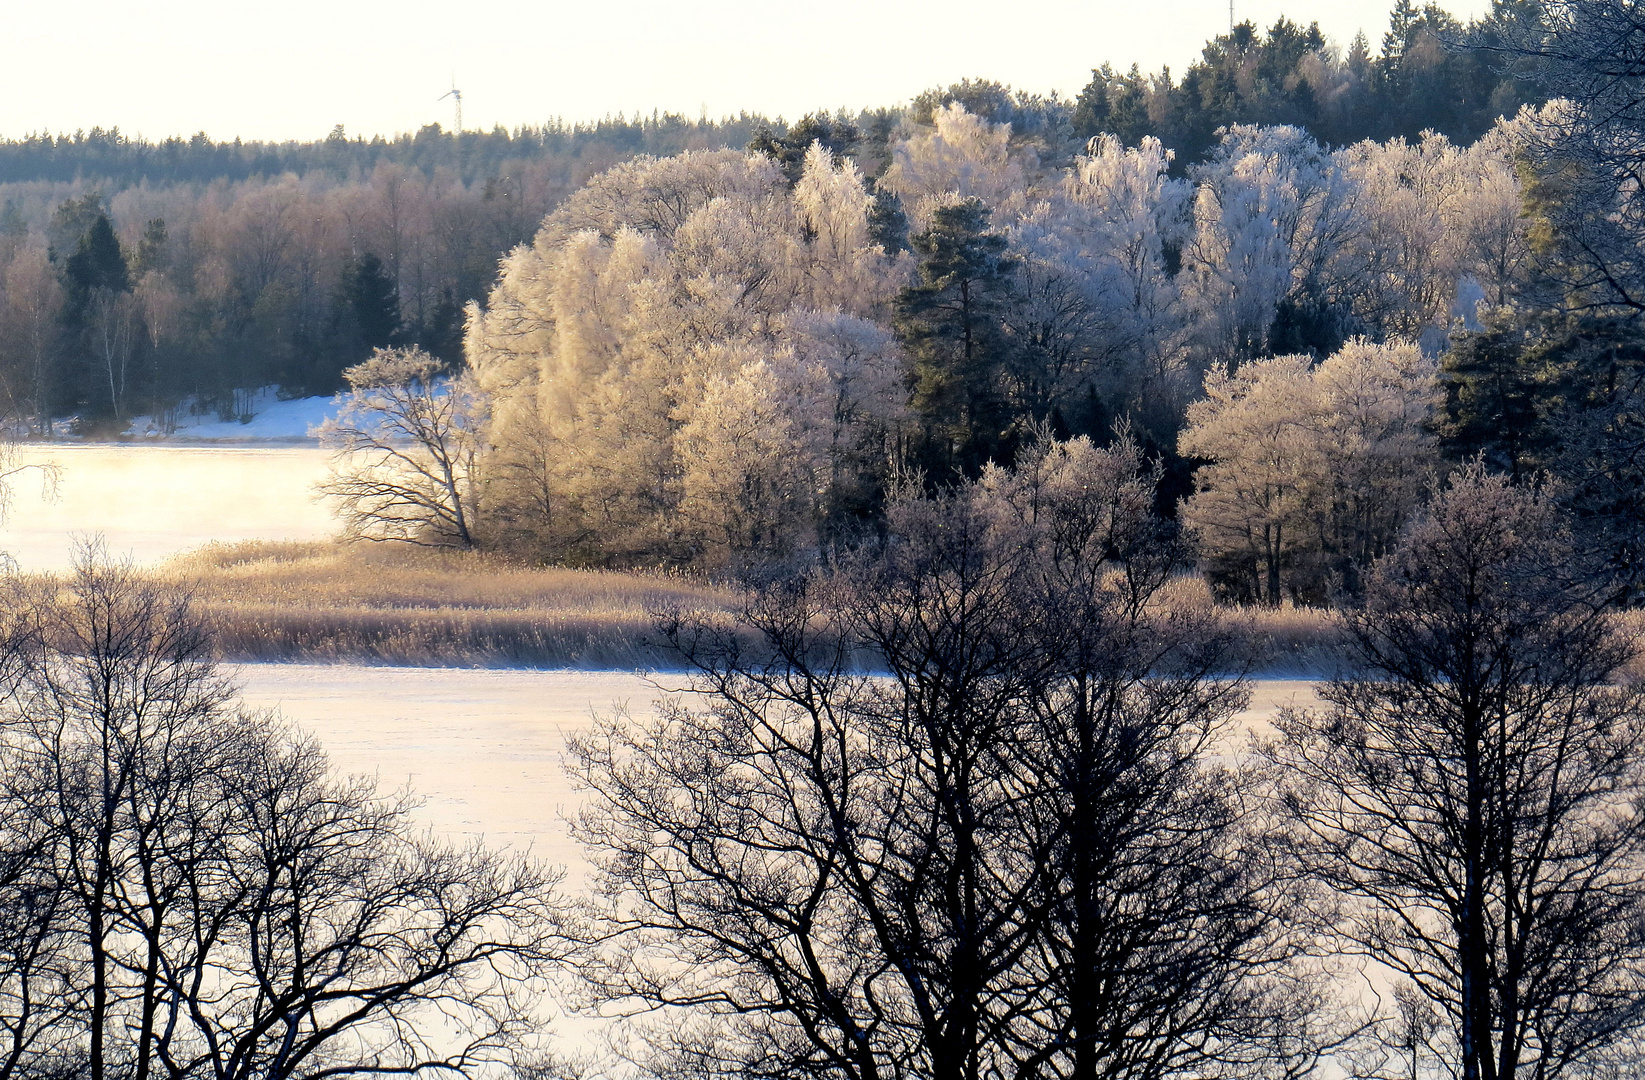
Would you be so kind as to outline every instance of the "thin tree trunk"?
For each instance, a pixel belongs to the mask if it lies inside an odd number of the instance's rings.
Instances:
[[[1074,1052],[1073,1080],[1095,1080],[1097,1073],[1097,1015],[1098,977],[1096,971],[1096,886],[1095,827],[1093,802],[1095,741],[1086,678],[1082,675],[1076,682],[1078,701],[1074,723],[1078,742],[1070,839],[1073,851],[1074,924],[1070,1010]]]

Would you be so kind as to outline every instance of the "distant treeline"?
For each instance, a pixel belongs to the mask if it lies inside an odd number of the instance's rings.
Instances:
[[[1523,103],[1541,103],[1534,86],[1514,76],[1500,50],[1504,24],[1534,10],[1534,0],[1496,0],[1489,15],[1464,25],[1438,6],[1398,0],[1377,52],[1361,33],[1344,49],[1326,40],[1317,23],[1305,27],[1282,17],[1265,33],[1248,21],[1211,40],[1181,76],[1102,65],[1075,101],[1022,94],[983,79],[920,95],[910,108],[869,109],[856,119],[872,157],[904,116],[928,120],[932,105],[957,100],[992,121],[1013,120],[1083,142],[1102,131],[1119,135],[1130,145],[1152,134],[1187,162],[1200,159],[1214,142],[1216,128],[1233,124],[1294,124],[1333,147],[1433,130],[1468,144]],[[508,130],[449,132],[437,123],[391,137],[349,137],[340,124],[326,138],[309,142],[215,141],[203,132],[156,142],[130,138],[116,128],[0,139],[0,184],[46,181],[99,184],[107,195],[129,185],[195,184],[316,173],[347,181],[388,162],[432,174],[447,169],[467,185],[495,180],[530,162],[589,163],[597,169],[632,156],[746,145],[762,127],[782,134],[789,127],[782,119],[747,113],[715,120],[658,113],[575,123],[560,120]]]
[[[40,181],[100,183],[111,192],[129,185],[203,184],[221,180],[236,181],[289,174],[301,177],[318,172],[340,181],[355,178],[389,162],[431,173],[438,169],[450,170],[466,184],[502,177],[527,162],[547,158],[570,162],[590,159],[599,166],[638,154],[669,155],[686,149],[741,145],[770,120],[746,114],[717,121],[693,120],[674,114],[656,114],[650,117],[615,117],[584,124],[551,123],[508,130],[449,132],[436,123],[391,138],[348,136],[340,124],[324,139],[306,142],[215,141],[204,132],[152,142],[100,127],[68,134],[32,133],[20,138],[0,140],[0,184]]]
[[[1249,21],[1212,40],[1176,82],[1168,70],[1150,77],[1133,67],[1123,75],[1107,65],[1096,71],[1074,106],[1071,125],[1080,137],[1113,132],[1131,145],[1150,134],[1178,152],[1179,161],[1199,161],[1216,142],[1216,129],[1234,124],[1293,125],[1306,129],[1322,145],[1343,146],[1368,139],[1415,138],[1430,129],[1466,146],[1488,131],[1499,116],[1513,115],[1522,104],[1543,102],[1537,87],[1514,70],[1502,45],[1512,26],[1534,16],[1538,0],[1495,0],[1487,16],[1464,25],[1432,2],[1419,8],[1410,0],[1397,0],[1378,52],[1374,53],[1362,32],[1344,52],[1326,41],[1316,23],[1304,28],[1282,17],[1264,35]]]

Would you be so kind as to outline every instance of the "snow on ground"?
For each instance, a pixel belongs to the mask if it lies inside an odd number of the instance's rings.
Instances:
[[[327,472],[329,454],[315,446],[262,447],[123,444],[25,444],[25,461],[54,464],[59,472],[54,491],[43,487],[39,475],[27,472],[13,480],[12,504],[0,525],[0,548],[26,570],[61,570],[69,565],[75,537],[101,533],[112,556],[150,564],[212,541],[271,540],[318,540],[334,535],[339,527],[329,507],[313,499],[313,487]]]
[[[137,438],[172,441],[249,442],[308,442],[313,440],[313,430],[337,412],[337,403],[333,397],[309,397],[281,401],[275,387],[266,387],[252,395],[242,404],[250,417],[245,420],[221,420],[214,410],[195,416],[185,407],[177,410],[174,433],[167,434],[157,417],[145,416],[135,418],[126,433]]]

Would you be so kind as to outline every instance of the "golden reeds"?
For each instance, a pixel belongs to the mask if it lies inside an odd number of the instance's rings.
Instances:
[[[633,668],[668,662],[652,633],[654,611],[671,606],[724,609],[735,605],[738,594],[700,578],[659,572],[625,572],[536,567],[485,554],[384,545],[255,542],[211,545],[162,565],[156,575],[188,588],[217,632],[224,658],[246,660],[322,660],[435,665],[507,665]]]

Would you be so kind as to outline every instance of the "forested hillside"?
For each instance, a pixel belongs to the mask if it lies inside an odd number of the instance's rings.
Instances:
[[[313,143],[215,142],[204,134],[153,143],[98,129],[71,135],[35,134],[0,142],[0,402],[15,421],[42,432],[51,417],[77,417],[85,430],[119,430],[134,413],[165,414],[185,398],[233,414],[240,390],[277,383],[291,393],[328,393],[341,385],[340,372],[379,346],[416,344],[448,362],[458,359],[464,304],[485,298],[502,256],[531,237],[546,214],[591,177],[630,157],[751,146],[781,155],[786,144],[790,173],[816,133],[872,182],[891,165],[891,147],[930,129],[936,109],[958,102],[973,116],[1009,127],[1045,167],[1067,167],[1091,137],[1107,131],[1131,146],[1152,135],[1169,150],[1173,178],[1211,152],[1218,127],[1243,123],[1300,125],[1324,146],[1433,129],[1466,146],[1537,90],[1513,78],[1491,46],[1507,7],[1477,25],[1461,26],[1435,6],[1419,10],[1402,0],[1377,54],[1358,39],[1344,48],[1283,19],[1264,33],[1247,24],[1215,39],[1180,77],[1101,68],[1075,101],[1020,92],[981,79],[922,94],[911,105],[844,116],[819,114],[794,124],[747,115],[715,122],[667,116],[452,134],[435,125],[393,138],[350,136],[340,129]]]

